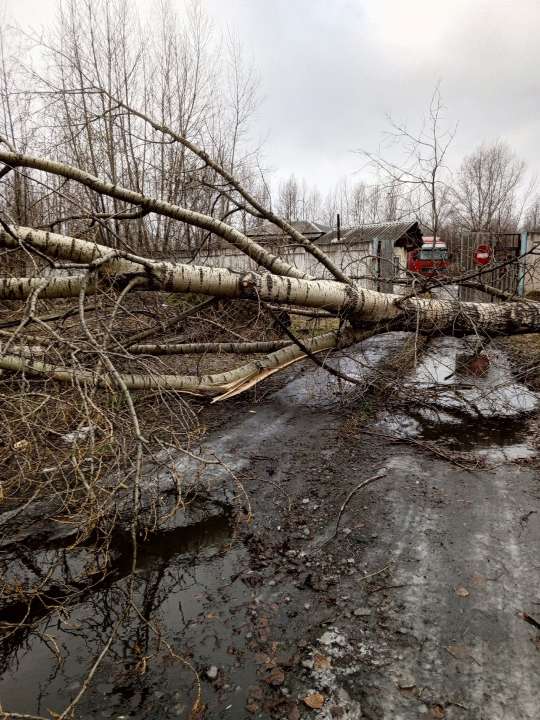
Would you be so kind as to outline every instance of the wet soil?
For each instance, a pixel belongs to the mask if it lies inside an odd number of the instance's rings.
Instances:
[[[368,414],[354,391],[344,397],[339,382],[308,365],[292,370],[271,393],[212,407],[207,416],[211,428],[199,452],[210,464],[178,457],[177,469],[196,479],[217,502],[202,507],[141,544],[134,585],[141,616],[125,624],[78,709],[82,718],[188,718],[200,676],[205,718],[372,718],[462,718],[466,720],[534,720],[540,706],[540,634],[522,614],[540,620],[540,562],[536,559],[540,530],[540,484],[527,427],[536,410],[537,396],[514,380],[505,354],[495,350],[488,375],[472,382],[460,377],[457,397],[450,386],[437,396],[439,411]],[[80,587],[82,569],[92,562],[84,548],[4,548],[2,559],[12,571],[16,562],[28,572],[43,572],[52,556],[64,558],[54,587],[69,598],[62,614],[42,603],[39,633],[19,631],[0,645],[0,697],[3,708],[34,714],[61,710],[73,696],[123,610],[131,569],[130,543],[117,542],[110,575],[98,584]],[[454,369],[461,341],[438,341],[404,382],[456,386],[456,379],[444,380]],[[366,343],[361,353],[341,359],[343,370],[363,376],[378,358],[395,355],[405,339],[398,333]],[[441,458],[433,447],[459,458],[457,464]],[[160,493],[167,485],[166,475],[155,480]],[[378,479],[355,492],[360,483],[376,475]],[[166,638],[177,659],[159,638]]]

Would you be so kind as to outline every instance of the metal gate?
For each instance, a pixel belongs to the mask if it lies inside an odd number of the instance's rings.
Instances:
[[[521,242],[521,233],[511,233],[468,232],[470,233],[457,233],[447,238],[451,275],[458,277],[464,274],[482,270],[482,275],[471,279],[510,294],[519,294],[520,288],[520,266],[519,261]],[[491,302],[499,302],[501,299],[481,290],[460,286],[459,293],[459,299],[468,301]],[[481,245],[488,245],[491,249],[491,259],[488,265],[480,266],[475,263],[476,250]]]

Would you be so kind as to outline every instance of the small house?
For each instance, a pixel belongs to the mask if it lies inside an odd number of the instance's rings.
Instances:
[[[422,245],[422,232],[417,221],[377,223],[342,229],[338,232],[320,223],[308,221],[293,221],[291,225],[327,254],[335,264],[362,287],[393,292],[393,280],[405,277],[407,264],[407,252]],[[295,266],[309,277],[331,279],[331,274],[301,245],[296,242],[274,224],[267,221],[247,231],[246,235],[262,246]],[[220,240],[214,244],[206,246],[192,261],[197,264],[225,267],[238,272],[259,269],[254,261],[225,241]]]

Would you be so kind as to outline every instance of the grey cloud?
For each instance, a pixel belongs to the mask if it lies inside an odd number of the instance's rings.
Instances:
[[[540,3],[536,0],[455,0],[451,3],[429,0],[226,0],[202,0],[218,27],[230,26],[255,61],[261,81],[262,102],[254,122],[253,139],[264,139],[266,164],[283,177],[293,172],[326,190],[342,176],[356,172],[363,166],[360,157],[352,152],[356,148],[376,149],[381,141],[387,113],[418,127],[436,83],[440,80],[449,125],[460,124],[451,155],[454,163],[484,140],[504,138],[527,163],[533,173],[540,169],[539,121],[540,113]],[[7,9],[22,23],[48,23],[56,0],[7,0]],[[142,10],[150,9],[150,0],[138,0]],[[181,7],[183,0],[172,0],[173,6]]]

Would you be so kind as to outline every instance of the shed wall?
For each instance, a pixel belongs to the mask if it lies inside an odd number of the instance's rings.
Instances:
[[[330,245],[318,245],[334,263],[349,276],[355,278],[361,287],[376,289],[377,285],[377,261],[371,242],[353,246],[337,242]],[[216,267],[225,267],[237,272],[246,272],[252,270],[262,270],[256,263],[243,253],[233,248],[220,248],[216,250],[202,251],[194,258],[180,257],[174,259],[180,262],[191,262],[195,264],[205,264]],[[274,247],[264,244],[268,250],[275,253],[307,275],[317,278],[332,279],[331,273],[301,247],[294,245]]]

